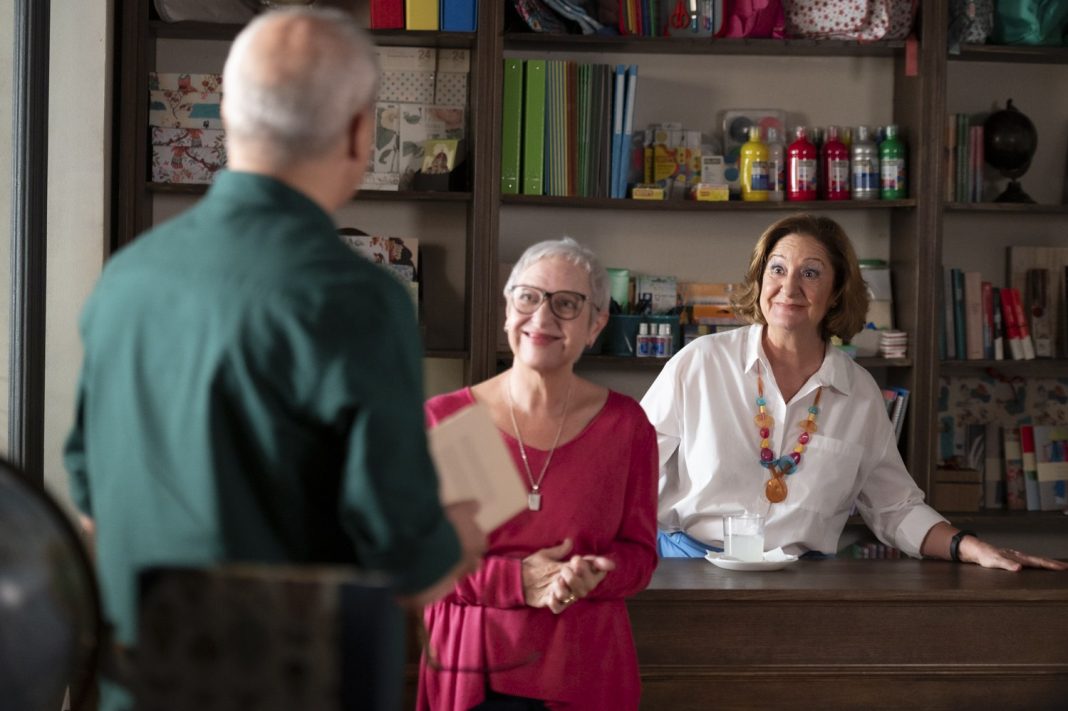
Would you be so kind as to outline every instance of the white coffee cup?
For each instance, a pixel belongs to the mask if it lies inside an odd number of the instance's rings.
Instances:
[[[726,555],[742,561],[753,562],[762,561],[764,556],[764,533],[765,521],[763,515],[753,513],[743,512],[734,514],[729,514],[724,517],[724,551]]]

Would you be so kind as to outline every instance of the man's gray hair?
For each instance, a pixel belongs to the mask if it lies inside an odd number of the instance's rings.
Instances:
[[[377,94],[379,71],[374,44],[350,15],[335,8],[286,8],[265,13],[254,19],[236,38],[225,64],[223,84],[223,115],[228,136],[239,141],[247,141],[270,154],[266,157],[276,163],[285,164],[321,156],[342,137],[354,116],[371,105]],[[286,55],[286,36],[263,38],[264,31],[275,23],[307,21],[303,32],[313,31],[315,41],[294,42],[295,51]]]
[[[571,238],[566,236],[558,240],[550,240],[539,242],[527,248],[513,267],[504,290],[506,298],[519,276],[535,263],[545,259],[556,258],[563,259],[583,269],[588,274],[590,291],[589,297],[592,305],[599,311],[607,311],[610,295],[609,277],[606,270],[594,253]],[[595,316],[595,312],[591,312],[591,321]]]

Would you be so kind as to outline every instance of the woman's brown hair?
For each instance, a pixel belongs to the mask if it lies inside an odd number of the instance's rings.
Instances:
[[[779,220],[766,229],[755,245],[743,287],[732,299],[735,314],[753,323],[767,324],[759,304],[762,279],[769,255],[779,240],[789,235],[805,236],[816,240],[825,248],[831,260],[834,276],[834,287],[830,306],[821,324],[821,336],[826,340],[833,336],[848,340],[863,328],[869,302],[868,290],[860,271],[858,261],[851,242],[842,227],[829,218],[807,214],[795,214]]]

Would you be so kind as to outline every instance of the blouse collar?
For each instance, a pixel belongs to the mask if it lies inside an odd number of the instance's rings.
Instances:
[[[821,366],[802,388],[798,395],[803,397],[820,386],[832,389],[843,395],[848,396],[852,390],[853,378],[852,359],[839,349],[827,342],[825,356]],[[753,324],[748,327],[744,349],[743,371],[747,374],[756,374],[758,360],[765,371],[770,371],[770,365],[762,345],[762,337],[763,324]]]

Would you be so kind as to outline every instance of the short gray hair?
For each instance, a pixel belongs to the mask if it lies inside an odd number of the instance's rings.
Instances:
[[[353,117],[371,105],[377,93],[379,70],[374,44],[349,14],[330,8],[300,7],[267,12],[254,19],[236,38],[225,64],[223,84],[223,114],[228,135],[234,139],[250,141],[270,153],[268,159],[283,164],[322,156],[344,133]],[[305,25],[304,32],[314,32],[314,41],[296,44],[300,51],[284,55],[285,42],[264,33],[279,22],[291,24],[286,33]]]
[[[599,311],[606,311],[608,307],[610,290],[608,273],[595,253],[568,236],[557,240],[548,240],[537,243],[526,249],[514,266],[504,288],[506,298],[519,276],[535,263],[545,259],[556,258],[563,259],[583,269],[588,274],[591,304]],[[595,317],[591,311],[591,320]]]

